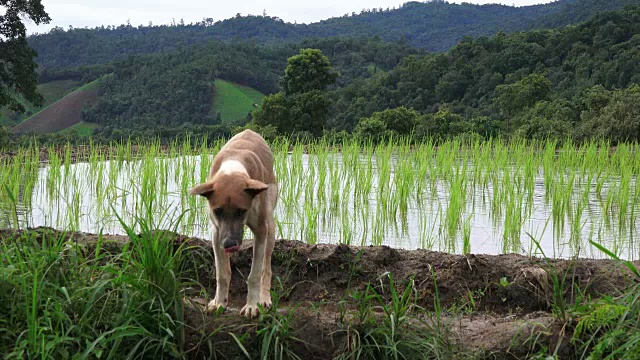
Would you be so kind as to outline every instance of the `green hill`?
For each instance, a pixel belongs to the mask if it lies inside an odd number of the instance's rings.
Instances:
[[[28,42],[39,54],[37,61],[41,66],[58,68],[94,64],[105,64],[132,54],[162,53],[192,46],[206,44],[213,40],[237,41],[237,39],[250,39],[259,44],[291,42],[312,38],[323,38],[339,36],[358,37],[370,37],[377,36],[387,41],[405,41],[413,46],[439,52],[448,50],[466,36],[491,36],[500,31],[511,32],[564,26],[578,23],[603,10],[617,10],[631,4],[638,4],[638,0],[561,0],[539,5],[515,7],[496,4],[479,5],[467,3],[457,4],[439,0],[424,2],[409,1],[396,8],[367,8],[358,13],[351,13],[309,24],[286,23],[277,17],[267,16],[239,16],[219,22],[205,21],[177,26],[134,26],[128,25],[100,27],[93,29],[68,29],[56,28],[49,33],[30,36]]]
[[[82,112],[84,108],[93,104],[98,100],[102,79],[98,79],[85,85],[63,97],[22,122],[12,129],[12,133],[49,133],[61,131],[79,123],[82,121]]]
[[[242,43],[213,42],[204,47],[194,47],[178,51],[130,57],[113,63],[108,70],[113,74],[104,83],[104,95],[99,98],[97,103],[85,112],[83,120],[111,128],[149,128],[153,129],[177,127],[185,125],[215,125],[218,110],[223,121],[228,122],[246,118],[254,103],[259,104],[263,94],[271,94],[280,90],[279,80],[287,64],[287,59],[299,52],[301,48],[318,48],[328,55],[335,70],[341,74],[336,86],[343,86],[360,77],[371,76],[371,68],[387,71],[396,66],[405,55],[421,53],[407,46],[373,39],[353,39],[331,38],[304,42],[293,45],[249,45]],[[222,96],[215,102],[216,92]],[[230,84],[241,84],[245,86],[234,86]]]
[[[57,101],[78,86],[79,86],[80,82],[75,80],[57,80],[38,85],[38,90],[43,96],[45,101],[41,107],[35,107],[27,101],[21,101],[25,108],[25,112],[21,114],[5,109],[0,109],[0,125],[13,126]]]
[[[214,83],[214,96],[212,110],[215,114],[220,113],[221,117],[223,123],[234,123],[239,120],[245,119],[250,111],[258,107],[265,95],[255,89],[220,79],[216,79]]]

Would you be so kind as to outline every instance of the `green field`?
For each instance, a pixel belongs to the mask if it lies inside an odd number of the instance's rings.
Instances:
[[[0,109],[0,125],[14,125],[20,122],[60,99],[79,85],[79,82],[75,80],[58,80],[38,85],[38,89],[43,96],[45,100],[41,107],[35,107],[24,100],[22,103],[25,107],[25,113],[20,114],[10,111],[7,109]]]
[[[248,113],[254,109],[260,104],[265,95],[254,89],[246,86],[230,82],[220,79],[216,79],[214,85],[215,91],[215,95],[212,108],[214,114],[221,113],[223,123],[232,123],[238,120],[245,119]]]
[[[94,130],[101,127],[99,124],[85,122],[81,122],[59,132],[61,134],[74,132],[80,137],[88,137],[93,134]]]

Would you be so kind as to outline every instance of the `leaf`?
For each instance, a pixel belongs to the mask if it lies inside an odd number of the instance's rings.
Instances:
[[[239,339],[233,333],[229,332],[229,334],[234,340],[240,349],[245,355],[249,360],[251,360],[251,357]]]
[[[636,267],[630,262],[621,260],[619,257],[609,250],[600,244],[595,242],[592,240],[590,240],[590,243],[601,251],[603,252],[613,259],[620,261],[635,275],[640,278],[640,273]]]

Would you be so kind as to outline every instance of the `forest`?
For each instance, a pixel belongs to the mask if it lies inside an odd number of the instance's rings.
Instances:
[[[308,39],[294,42],[260,43],[254,39],[216,40],[157,53],[131,54],[111,60],[95,58],[79,60],[80,65],[63,64],[51,67],[46,64],[58,56],[45,49],[37,59],[41,62],[39,77],[41,83],[64,79],[88,82],[102,77],[99,101],[83,110],[83,121],[101,126],[94,131],[95,139],[159,136],[163,138],[206,133],[224,136],[243,126],[262,126],[263,131],[296,136],[344,135],[351,134],[379,140],[395,135],[412,135],[415,139],[430,138],[443,139],[465,134],[486,138],[500,136],[532,139],[569,138],[578,141],[593,138],[604,138],[614,142],[640,139],[640,62],[640,6],[627,6],[622,10],[600,12],[575,26],[508,33],[501,30],[492,36],[465,37],[446,52],[433,52],[414,46],[406,37],[387,42],[383,36],[361,37],[338,36]],[[320,101],[322,122],[315,121],[314,129],[304,128],[312,122],[300,115],[270,123],[257,107],[243,119],[227,123],[212,107],[216,78],[248,86],[268,95],[280,94],[288,60],[302,49],[318,49],[329,61],[337,76],[318,96],[308,97],[305,105],[288,113],[314,108],[308,101]],[[60,36],[74,36],[72,43],[79,46],[82,33],[96,39],[101,30],[61,31]],[[403,7],[450,6],[441,2],[409,3]],[[34,38],[51,40],[52,44],[65,44],[53,33]],[[42,139],[69,140],[68,135],[44,135]],[[378,11],[355,16],[348,19],[382,16]],[[554,6],[572,6],[583,2],[554,2]],[[561,23],[562,12],[554,12],[556,18],[549,25]],[[579,17],[590,13],[585,9],[571,13]],[[180,25],[166,33],[181,34]],[[100,51],[84,52],[99,57]],[[146,42],[163,37],[148,36]],[[120,30],[104,29],[111,35]],[[594,1],[593,9],[604,3]],[[291,103],[282,106],[297,107]]]
[[[247,39],[256,44],[294,43],[311,38],[324,38],[337,36],[370,38],[377,35],[387,42],[405,41],[412,46],[436,52],[442,52],[448,50],[466,36],[494,36],[499,30],[507,33],[527,30],[553,28],[575,24],[586,20],[597,12],[622,9],[625,5],[638,4],[633,0],[559,0],[547,4],[519,7],[496,5],[455,4],[440,0],[423,2],[410,1],[396,8],[365,8],[360,11],[310,24],[287,23],[275,16],[269,16],[267,8],[262,15],[238,14],[233,18],[214,22],[212,18],[204,18],[198,23],[188,23],[176,18],[171,24],[134,24],[108,25],[95,28],[55,28],[48,33],[29,36],[29,43],[39,54],[37,61],[43,68],[55,68],[108,63],[131,54],[141,54],[167,52],[190,46],[206,44],[212,40],[223,40],[234,42]]]
[[[493,37],[466,38],[450,50],[442,54],[410,55],[391,71],[352,84],[335,91],[331,128],[352,130],[362,118],[370,117],[374,113],[403,106],[423,114],[422,131],[439,136],[449,136],[467,132],[474,132],[484,136],[493,136],[501,133],[510,135],[518,134],[528,138],[563,137],[571,135],[579,139],[592,136],[608,138],[617,141],[628,137],[632,140],[638,139],[638,126],[635,120],[640,112],[637,86],[640,80],[640,7],[630,7],[620,11],[600,13],[580,25],[551,30],[538,30],[512,34],[500,33]]]
[[[536,139],[571,136],[578,140],[596,136],[615,140],[638,139],[640,128],[635,120],[640,112],[638,85],[640,81],[640,7],[630,7],[619,11],[602,13],[577,26],[550,30],[537,30],[512,34],[500,33],[493,37],[466,38],[446,53],[428,53],[414,49],[403,43],[388,43],[378,39],[351,39],[335,38],[303,42],[296,45],[266,46],[217,43],[202,48],[165,54],[132,57],[113,66],[114,71],[98,104],[87,111],[87,121],[113,127],[174,127],[186,124],[217,125],[215,115],[209,111],[210,83],[217,77],[248,84],[270,95],[278,91],[288,57],[295,55],[300,48],[316,48],[326,55],[339,75],[336,82],[327,89],[330,103],[325,131],[360,131],[363,135],[379,137],[388,134],[386,126],[365,127],[372,119],[391,118],[407,109],[400,117],[408,118],[415,136],[448,137],[468,133],[486,137],[502,135]]]

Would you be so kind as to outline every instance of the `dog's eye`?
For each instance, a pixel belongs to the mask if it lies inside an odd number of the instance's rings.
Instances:
[[[235,214],[236,218],[241,218],[246,214],[246,210],[242,209],[236,209]]]
[[[221,208],[215,208],[213,212],[216,217],[219,218],[223,215],[223,209]]]

